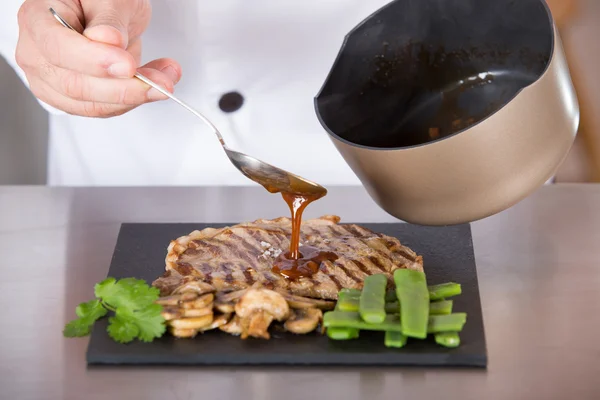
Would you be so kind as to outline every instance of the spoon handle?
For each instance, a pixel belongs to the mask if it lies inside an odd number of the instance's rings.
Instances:
[[[134,77],[147,84],[158,91],[177,103],[199,118],[213,130],[213,132],[218,138],[221,144],[225,147],[225,143],[220,133],[214,124],[199,112],[195,110],[191,107],[157,84],[138,72],[134,76]],[[51,7],[49,10],[57,21],[61,23],[64,27],[68,28],[75,32],[79,33]]]

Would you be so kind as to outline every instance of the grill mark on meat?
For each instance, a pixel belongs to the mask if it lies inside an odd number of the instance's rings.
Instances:
[[[280,232],[275,231],[271,230],[259,230],[256,228],[251,228],[250,232],[252,237],[256,239],[259,243],[264,242],[268,243],[274,246],[281,247],[282,241],[286,239],[285,235]],[[267,237],[263,236],[263,232],[270,234]]]
[[[225,273],[225,279],[224,277],[225,282],[230,284],[231,283],[234,281],[232,271],[232,264],[230,263],[223,263],[221,266]]]
[[[202,275],[204,280],[207,282],[205,283],[211,284],[213,280],[212,273],[214,269],[210,264],[206,263],[203,263],[197,268]]]
[[[413,255],[407,252],[403,249],[396,249],[395,252],[395,254],[397,254],[412,262],[414,262],[416,261],[416,257]]]
[[[261,230],[254,228],[250,228],[249,231],[250,236],[252,237],[259,243],[266,241]]]
[[[193,248],[192,247],[188,248],[181,254],[185,255],[189,255],[191,256],[199,254],[202,251],[197,248]]]
[[[319,237],[321,236],[321,232],[317,230],[312,227],[305,227],[305,230],[309,232],[313,237]]]
[[[308,276],[310,277],[305,277],[314,287],[318,287],[320,283],[318,282],[314,276]]]
[[[335,227],[331,225],[329,226],[328,227],[333,237],[334,235],[334,238],[337,234],[337,232],[335,228],[333,228]]]
[[[370,275],[370,271],[369,270],[361,261],[357,260],[351,260],[351,262],[355,264],[361,271],[368,275]]]
[[[257,241],[260,242],[260,231],[252,229],[249,229],[248,232],[251,237]]]
[[[195,271],[194,267],[190,264],[186,262],[182,261],[177,261],[177,270],[180,274],[185,276],[190,275],[192,275]]]
[[[364,236],[364,234],[357,229],[356,229],[355,225],[351,225],[350,224],[346,225],[339,225],[341,229],[342,228],[349,234],[358,238],[363,238]]]
[[[382,246],[387,250],[387,253],[382,251],[376,244],[377,242],[373,240],[367,239],[360,239],[360,241],[364,243],[367,247],[376,252],[379,257],[385,259],[390,259],[391,254],[393,254],[386,246]]]
[[[232,232],[231,235],[231,239],[232,239],[239,243],[245,248],[246,248],[251,255],[256,257],[261,254],[261,251],[250,243],[245,239],[238,235]]]
[[[243,272],[246,282],[249,286],[253,284],[255,281],[249,269],[243,269]]]
[[[348,268],[341,262],[339,260],[334,263],[334,265],[335,265],[339,268],[351,279],[358,283],[363,281],[362,280],[362,279],[357,278],[352,271]]]
[[[412,254],[405,248],[403,248],[401,244],[398,243],[388,239],[381,238],[380,240],[383,242],[390,251],[401,256],[410,261],[413,262],[416,260],[416,257]]]
[[[236,242],[229,241],[225,241],[214,239],[220,244],[225,247],[225,249],[229,251],[235,255],[239,259],[245,261],[252,267],[254,267],[255,261],[251,258],[249,254],[241,249],[237,245],[236,247]],[[255,250],[251,253],[255,258],[259,256]],[[244,240],[241,237],[240,240]]]
[[[369,256],[368,258],[370,262],[376,266],[376,267],[385,272],[388,272],[385,267],[385,266],[381,264],[380,260],[376,257],[372,256]]]
[[[336,286],[338,291],[341,290],[342,286],[340,282],[337,277],[329,272],[329,269],[326,262],[322,262],[321,265],[321,269],[326,275]]]
[[[202,246],[206,248],[212,255],[217,256],[220,254],[221,249],[217,246],[212,244],[205,240],[193,240],[192,242],[196,244],[198,247]],[[201,251],[199,249],[195,251],[197,252]]]

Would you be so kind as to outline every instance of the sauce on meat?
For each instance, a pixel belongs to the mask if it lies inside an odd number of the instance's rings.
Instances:
[[[282,192],[283,199],[287,203],[291,213],[291,219],[292,225],[289,251],[281,253],[275,260],[272,271],[281,275],[291,280],[296,280],[302,277],[310,277],[319,271],[321,262],[326,261],[333,262],[339,258],[335,253],[321,250],[315,247],[309,246],[303,246],[300,252],[300,237],[302,217],[305,208],[311,203],[325,196],[327,192],[315,192],[307,191],[307,186],[303,182],[298,180],[291,183],[292,192]],[[274,193],[280,191],[275,188],[268,185],[264,185],[269,192]]]

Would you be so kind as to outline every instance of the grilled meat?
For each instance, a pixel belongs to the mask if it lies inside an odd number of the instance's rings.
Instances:
[[[300,253],[303,245],[334,253],[338,256],[337,261],[322,261],[319,271],[311,277],[304,277],[297,280],[290,280],[272,271],[274,261],[281,253],[288,251],[291,232],[291,220],[284,217],[271,220],[260,220],[219,229],[209,228],[178,238],[170,243],[166,260],[166,274],[154,282],[165,296],[182,285],[199,281],[209,285],[198,285],[196,292],[202,294],[210,292],[209,284],[219,292],[245,289],[258,282],[265,287],[295,295],[335,301],[340,288],[362,288],[364,278],[369,274],[386,273],[391,285],[393,271],[398,268],[423,269],[422,257],[400,243],[398,239],[374,232],[354,224],[339,224],[339,216],[326,216],[301,222]]]

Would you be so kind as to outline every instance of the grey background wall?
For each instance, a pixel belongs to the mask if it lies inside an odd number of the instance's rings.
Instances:
[[[47,140],[47,113],[37,102],[26,88],[10,66],[0,57],[0,185],[23,184],[46,184]]]

